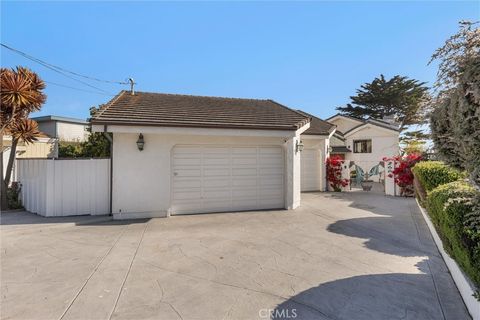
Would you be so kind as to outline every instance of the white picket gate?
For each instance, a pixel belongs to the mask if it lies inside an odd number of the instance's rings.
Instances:
[[[110,209],[110,159],[17,159],[17,179],[21,186],[21,199],[26,210],[44,216],[100,215],[109,213]]]

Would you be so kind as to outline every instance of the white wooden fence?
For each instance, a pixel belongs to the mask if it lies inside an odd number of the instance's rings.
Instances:
[[[47,159],[17,159],[17,179],[22,188],[21,192],[22,202],[26,210],[45,216],[97,215],[108,214],[110,210],[110,159],[69,159],[65,160]]]

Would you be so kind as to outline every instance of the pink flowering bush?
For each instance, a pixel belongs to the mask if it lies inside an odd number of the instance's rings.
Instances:
[[[343,159],[338,156],[332,156],[327,158],[327,179],[331,188],[336,192],[341,192],[342,188],[348,186],[349,182],[347,178],[342,179],[342,163]]]
[[[392,173],[388,175],[390,178],[394,178],[395,183],[400,187],[400,191],[402,196],[414,196],[414,189],[413,185],[414,177],[412,171],[412,167],[414,167],[416,163],[422,160],[421,154],[409,154],[405,156],[397,156],[390,158],[384,158],[383,161],[394,161],[396,165]]]

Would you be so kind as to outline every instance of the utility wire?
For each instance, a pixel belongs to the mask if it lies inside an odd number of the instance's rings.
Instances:
[[[74,74],[87,78],[95,79],[95,80],[109,83],[126,84],[128,83],[124,82],[118,82],[108,81],[81,75],[75,73],[48,63],[44,61],[27,54],[21,51],[8,46],[2,43],[0,43],[1,46],[5,48],[39,64],[45,67],[66,77],[78,82],[109,95],[114,95],[102,89],[92,85],[79,79],[72,77],[67,73]]]
[[[70,89],[80,91],[91,93],[92,93],[109,96],[115,96],[113,95],[104,93],[91,90],[87,90],[70,86],[65,85],[49,81],[44,80],[44,82],[49,84],[53,85]]]

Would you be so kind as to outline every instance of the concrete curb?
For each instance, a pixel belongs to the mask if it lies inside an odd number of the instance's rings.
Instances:
[[[474,287],[471,282],[463,272],[458,265],[448,254],[443,248],[443,244],[432,222],[425,209],[421,207],[417,198],[416,200],[417,204],[431,233],[436,245],[444,260],[460,293],[463,300],[470,314],[474,320],[480,320],[480,302],[476,300],[473,296],[474,292]]]

